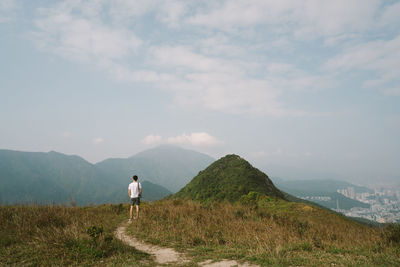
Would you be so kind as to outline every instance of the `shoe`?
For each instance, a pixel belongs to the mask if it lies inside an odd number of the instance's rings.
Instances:
[[[128,221],[130,224],[132,221],[131,217]]]

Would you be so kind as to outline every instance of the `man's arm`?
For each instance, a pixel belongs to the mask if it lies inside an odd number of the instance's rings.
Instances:
[[[128,192],[129,197],[131,197],[131,189],[129,187]]]

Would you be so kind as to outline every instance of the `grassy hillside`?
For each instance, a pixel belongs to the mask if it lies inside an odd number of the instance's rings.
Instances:
[[[247,161],[236,155],[228,155],[211,164],[211,165],[201,172],[188,184],[177,193],[170,197],[175,198],[184,198],[202,201],[221,201],[226,200],[232,202],[237,201],[242,195],[246,195],[251,191],[257,192],[271,196],[274,196],[284,198],[283,193],[278,190],[273,184],[267,175],[250,165]]]
[[[264,266],[400,266],[400,225],[390,225],[384,230],[365,226],[328,211],[300,203],[288,202],[279,198],[267,197],[257,193],[251,192],[238,203],[218,202],[202,203],[178,199],[158,201],[153,203],[143,203],[140,218],[129,227],[128,232],[137,237],[150,243],[172,247],[188,255],[189,261],[183,266],[197,266],[195,262],[201,262],[205,260],[231,259],[250,262]],[[159,266],[146,254],[125,245],[113,237],[112,233],[127,216],[128,205],[108,205],[84,207],[38,206],[0,206],[0,266]]]
[[[118,265],[143,266],[152,265],[148,255],[138,251],[131,247],[125,245],[113,237],[113,232],[122,220],[127,217],[128,206],[116,205],[108,205],[88,207],[41,206],[0,206],[0,266],[103,266]]]
[[[385,231],[360,224],[327,210],[300,203],[290,202],[277,198],[263,196],[257,193],[251,192],[246,198],[242,198],[242,203],[214,202],[202,203],[177,199],[158,201],[152,204],[143,206],[141,218],[134,227],[129,230],[132,235],[152,243],[168,246],[173,246],[179,250],[187,252],[198,262],[208,259],[233,259],[241,261],[247,261],[265,266],[369,266],[400,266],[400,226],[391,230]]]

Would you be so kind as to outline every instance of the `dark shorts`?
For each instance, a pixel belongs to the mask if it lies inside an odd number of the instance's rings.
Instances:
[[[140,197],[136,197],[138,198],[131,198],[130,201],[130,205],[132,206],[136,205],[140,205]]]

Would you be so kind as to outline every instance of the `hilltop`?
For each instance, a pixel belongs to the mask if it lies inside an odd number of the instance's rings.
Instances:
[[[250,192],[257,192],[269,196],[281,198],[284,199],[284,194],[274,186],[272,182],[266,174],[255,168],[248,162],[239,156],[232,154],[224,157],[216,161],[192,179],[190,183],[188,184],[171,198],[185,198],[202,201],[219,201],[226,200],[232,202],[238,201],[241,196],[246,195]]]

